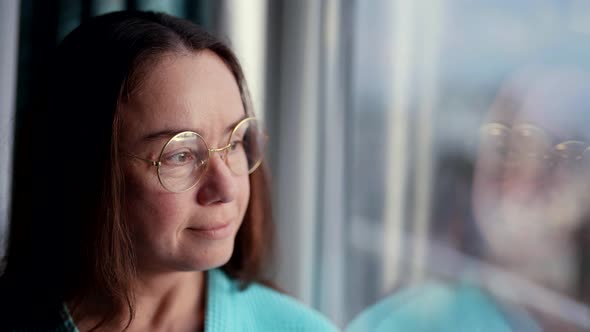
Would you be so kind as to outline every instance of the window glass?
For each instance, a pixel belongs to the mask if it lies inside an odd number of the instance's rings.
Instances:
[[[356,323],[389,319],[392,327],[421,326],[427,330],[455,330],[488,322],[521,331],[550,330],[584,330],[589,328],[590,274],[590,209],[588,205],[590,182],[590,56],[590,3],[583,1],[450,1],[356,1],[354,16],[352,107],[350,115],[352,166],[346,176],[353,189],[348,196],[347,291],[346,318],[357,318]]]

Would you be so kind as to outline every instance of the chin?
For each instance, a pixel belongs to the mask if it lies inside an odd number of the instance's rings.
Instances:
[[[232,240],[231,243],[217,244],[203,247],[198,250],[198,255],[194,255],[187,261],[183,270],[196,271],[204,271],[216,268],[225,265],[232,257],[234,246]]]

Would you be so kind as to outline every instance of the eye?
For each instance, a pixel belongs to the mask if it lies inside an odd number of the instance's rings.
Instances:
[[[230,143],[230,147],[229,150],[231,151],[235,151],[243,146],[243,141],[241,140],[235,140]]]
[[[169,165],[176,166],[181,166],[186,164],[191,163],[196,159],[194,154],[189,150],[182,150],[184,151],[173,152],[166,155],[164,159],[164,162]]]

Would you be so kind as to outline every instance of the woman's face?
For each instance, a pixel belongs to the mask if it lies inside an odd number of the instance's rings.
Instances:
[[[499,119],[484,127],[474,183],[474,206],[477,223],[486,241],[491,254],[502,261],[516,265],[534,259],[541,260],[547,256],[547,251],[554,251],[572,240],[573,233],[589,218],[590,181],[589,154],[580,155],[589,144],[585,118],[581,116],[588,104],[588,85],[586,79],[578,81],[564,73],[537,80],[531,80],[530,87],[526,95],[520,96],[522,105],[512,120]],[[500,121],[504,126],[496,126]]]
[[[232,255],[235,237],[245,214],[249,199],[249,175],[234,175],[219,153],[212,153],[207,170],[196,185],[187,191],[176,193],[166,190],[159,181],[156,167],[145,161],[131,157],[123,159],[123,167],[125,176],[127,217],[138,257],[139,269],[160,271],[186,271],[205,270],[225,264]],[[169,54],[164,56],[155,64],[147,68],[147,72],[127,102],[121,105],[121,150],[148,159],[157,160],[164,145],[176,133],[184,131],[195,131],[203,137],[209,148],[225,147],[232,129],[246,115],[235,78],[222,60],[210,50],[197,53]]]

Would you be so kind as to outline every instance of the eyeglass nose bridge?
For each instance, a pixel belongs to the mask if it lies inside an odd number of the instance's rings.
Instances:
[[[218,148],[208,148],[209,156],[210,159],[212,155],[212,154],[218,152],[216,153],[220,153],[220,155],[221,159],[227,162],[227,151],[231,146],[232,144],[230,143],[226,145],[226,146]]]

